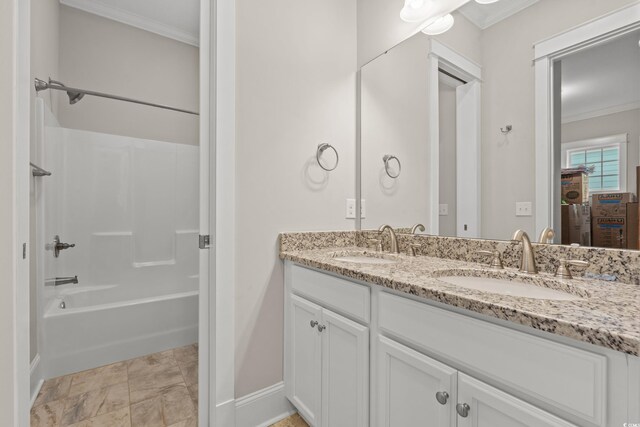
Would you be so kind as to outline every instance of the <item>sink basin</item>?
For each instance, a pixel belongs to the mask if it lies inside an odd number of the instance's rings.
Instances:
[[[331,254],[332,258],[336,261],[352,263],[367,264],[394,264],[398,262],[397,258],[390,254],[386,254],[377,252],[366,252],[338,252]]]
[[[575,289],[566,283],[557,280],[551,277],[522,275],[514,272],[493,271],[489,272],[481,270],[456,270],[452,271],[444,271],[434,274],[439,281],[468,289],[503,295],[526,298],[552,300],[562,300],[566,301],[579,300],[588,296],[585,291]]]

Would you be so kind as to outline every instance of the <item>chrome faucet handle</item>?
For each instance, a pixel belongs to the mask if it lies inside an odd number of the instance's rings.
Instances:
[[[413,257],[417,256],[422,245],[414,243],[409,245],[409,255]]]
[[[373,247],[376,252],[382,252],[382,240],[380,239],[374,239],[372,238],[367,240],[368,246],[369,247]]]
[[[552,244],[556,233],[555,232],[552,228],[546,227],[547,228],[543,229],[540,235],[539,239],[539,243],[544,244]]]
[[[590,264],[589,262],[581,260],[561,259],[559,260],[560,264],[555,272],[555,276],[564,279],[572,279],[573,277],[569,266],[584,268],[588,267]]]
[[[492,251],[484,250],[480,250],[475,253],[477,253],[483,255],[489,256],[493,257],[490,263],[490,267],[494,269],[504,269],[504,267],[501,258],[501,254],[498,250]]]
[[[411,229],[410,234],[417,234],[417,231],[423,232],[425,231],[425,227],[423,224],[417,223],[419,224],[415,224]]]

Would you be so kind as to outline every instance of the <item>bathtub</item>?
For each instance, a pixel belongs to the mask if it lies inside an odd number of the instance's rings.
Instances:
[[[44,313],[44,322],[45,376],[51,378],[197,342],[198,330],[198,281],[196,276],[191,276],[178,286],[167,286],[157,281],[158,286],[102,285],[67,286],[50,299]],[[178,288],[183,292],[174,292]]]

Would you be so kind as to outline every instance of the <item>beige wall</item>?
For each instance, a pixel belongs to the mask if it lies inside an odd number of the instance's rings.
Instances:
[[[14,118],[13,103],[14,63],[13,59],[14,51],[14,25],[13,18],[15,1],[2,1],[0,5],[0,70],[0,242],[14,242],[13,227],[14,191],[13,168],[13,122]],[[14,273],[14,244],[2,244],[0,248],[0,290],[3,296],[0,300],[0,359],[2,366],[0,370],[0,411],[3,425],[10,426],[14,424],[13,412],[16,396],[14,396],[14,340],[15,314],[13,305],[15,297],[13,271]]]
[[[577,121],[566,123],[562,125],[562,142],[569,142],[601,137],[625,133],[629,133],[629,143],[627,147],[627,191],[637,194],[636,181],[636,168],[639,164],[640,160],[640,109],[636,109],[613,114]]]
[[[197,111],[199,103],[199,73],[198,48],[142,30],[68,7],[60,6],[60,63],[58,81],[81,88],[109,93],[190,110]],[[58,116],[62,126],[106,133],[198,145],[198,116],[117,101],[87,96],[75,105],[69,105],[65,95],[60,97]]]
[[[535,201],[534,73],[532,64],[534,43],[633,2],[626,0],[541,0],[540,2],[482,32],[482,57],[483,75],[482,98],[482,190],[483,194],[482,225],[482,236],[494,238],[508,238],[515,229],[522,228],[529,232],[534,232],[534,217],[515,217],[515,201]],[[499,129],[507,124],[513,124],[513,132],[505,139]]]
[[[440,82],[439,87],[439,125],[440,145],[439,155],[440,159],[439,164],[440,168],[439,173],[439,204],[448,204],[448,215],[444,216],[439,216],[439,235],[446,236],[457,236],[456,207],[457,187],[456,150],[456,88]]]
[[[283,349],[283,280],[282,263],[277,256],[277,234],[283,231],[310,230],[354,229],[354,221],[345,219],[345,199],[354,197],[355,183],[356,4],[354,0],[326,0],[319,2],[239,0],[237,4],[237,73],[236,218],[236,395],[241,396],[282,381]],[[330,142],[340,152],[340,164],[335,171],[323,175],[314,160],[316,148],[320,142]]]
[[[54,77],[58,75],[59,37],[59,14],[60,6],[58,0],[41,0],[36,7],[31,8],[31,82],[36,77],[46,80],[50,76]],[[30,290],[30,361],[38,354],[38,322],[36,252],[36,187],[43,178],[32,177],[30,192]],[[35,133],[35,110],[34,101],[36,97],[36,90],[32,88],[30,100],[31,124],[30,122],[31,158],[37,165],[40,160],[37,155]],[[60,92],[48,91],[40,95],[47,106],[56,114]]]

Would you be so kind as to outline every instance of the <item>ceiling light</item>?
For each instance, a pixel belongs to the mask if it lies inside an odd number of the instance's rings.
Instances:
[[[477,3],[482,4],[489,4],[498,2],[500,0],[475,0]]]
[[[431,8],[431,0],[405,0],[405,4],[400,13],[400,17],[403,21],[408,22],[419,22],[424,20],[428,17],[429,11]]]
[[[448,14],[438,18],[422,29],[422,33],[429,35],[438,35],[443,33],[451,29],[454,24],[454,17],[450,14]]]

